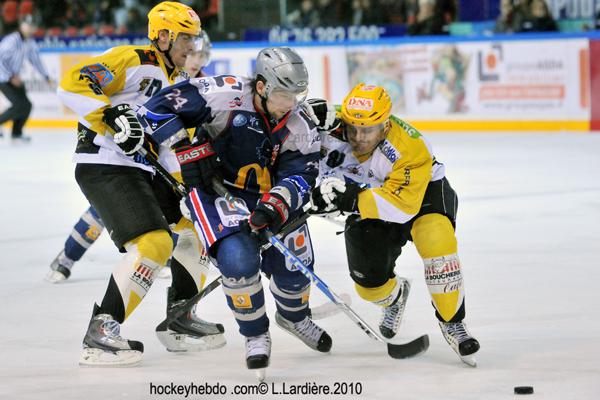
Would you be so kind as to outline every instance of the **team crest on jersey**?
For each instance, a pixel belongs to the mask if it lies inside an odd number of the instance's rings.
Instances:
[[[234,99],[228,102],[229,106],[229,108],[233,108],[240,107],[243,103],[243,96],[236,96]]]
[[[380,150],[383,154],[390,162],[394,163],[400,158],[400,154],[399,153],[395,148],[388,140],[384,140],[379,146]]]
[[[99,63],[90,65],[83,67],[80,71],[81,76],[88,79],[93,83],[101,87],[105,87],[113,81],[114,75],[103,65]]]
[[[139,49],[135,49],[136,54],[137,53],[140,60],[140,64],[143,65],[151,65],[158,66],[159,64],[157,57],[154,51],[150,50]]]
[[[362,176],[364,171],[363,170],[362,166],[359,164],[354,164],[350,165],[347,165],[346,168],[351,174],[359,176]]]
[[[233,126],[238,127],[239,127],[243,126],[247,124],[248,120],[246,116],[242,114],[239,114],[235,116],[232,122]]]
[[[302,262],[306,266],[313,264],[313,253],[307,226],[303,225],[285,237],[284,243]],[[286,268],[290,271],[295,271],[298,269],[286,258]]]

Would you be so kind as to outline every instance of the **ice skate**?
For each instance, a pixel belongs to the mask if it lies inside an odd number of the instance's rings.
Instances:
[[[313,349],[322,352],[329,352],[332,346],[332,339],[325,331],[317,325],[307,316],[301,321],[295,323],[286,319],[278,312],[276,312],[275,317],[276,323],[283,329],[294,336],[298,338],[308,346]]]
[[[257,336],[249,337],[245,337],[246,357],[246,364],[248,369],[255,370],[257,377],[260,381],[264,381],[266,374],[266,369],[269,365],[271,350],[271,341],[270,334],[268,331],[265,333]]]
[[[63,249],[56,257],[52,262],[50,266],[50,270],[45,278],[46,281],[52,283],[58,283],[62,282],[66,280],[70,277],[71,271],[75,261],[66,256]]]
[[[141,361],[143,352],[143,345],[141,342],[124,339],[119,335],[120,329],[120,325],[110,314],[98,314],[99,308],[95,303],[93,315],[86,334],[83,341],[83,352],[79,361],[80,366],[112,367],[131,366],[138,364]]]
[[[459,356],[463,362],[472,367],[476,367],[476,361],[474,355],[480,348],[479,342],[475,338],[471,336],[466,327],[466,324],[462,322],[454,323],[439,322],[440,328],[445,339],[452,348]]]
[[[156,328],[157,336],[161,343],[171,352],[202,351],[220,348],[226,344],[223,325],[205,321],[195,316],[195,306],[191,310],[186,312],[167,326],[166,330],[162,324]],[[182,307],[186,300],[173,301],[176,293],[173,288],[169,288],[168,291],[167,313],[176,312],[178,308]]]
[[[394,337],[398,332],[402,319],[409,293],[410,289],[410,284],[405,278],[397,278],[400,286],[400,292],[396,301],[392,305],[383,308],[379,326],[379,330],[383,336],[389,339]]]

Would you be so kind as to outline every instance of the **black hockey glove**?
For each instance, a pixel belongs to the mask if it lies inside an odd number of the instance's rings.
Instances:
[[[216,153],[208,141],[198,145],[193,145],[186,141],[174,149],[181,168],[183,183],[191,187],[197,187],[210,194],[214,194],[212,183],[213,179],[222,180],[219,169],[219,160]]]
[[[104,109],[103,121],[115,132],[113,138],[114,142],[121,148],[126,155],[132,155],[138,151],[144,142],[144,133],[134,111],[126,104],[118,104],[120,105]]]
[[[313,98],[302,103],[302,107],[306,113],[317,126],[318,130],[323,131],[332,131],[338,128],[342,122],[336,118],[336,111],[334,106],[330,105],[325,99]]]
[[[282,226],[287,220],[289,216],[289,206],[285,200],[280,194],[270,192],[263,194],[256,207],[247,220],[240,221],[240,229],[247,233],[256,233],[266,228],[270,228],[271,232],[276,233],[280,230]]]
[[[326,213],[336,211],[353,212],[358,211],[358,194],[363,191],[366,187],[352,183],[348,183],[336,177],[325,178],[311,193],[311,213]]]

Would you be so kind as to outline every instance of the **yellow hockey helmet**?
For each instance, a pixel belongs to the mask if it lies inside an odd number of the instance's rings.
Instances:
[[[174,41],[179,33],[185,33],[194,36],[199,36],[201,29],[201,22],[199,17],[194,10],[187,5],[172,1],[165,1],[158,4],[149,11],[148,16],[148,38],[152,41],[157,39],[161,30],[169,30],[170,40]]]
[[[392,107],[392,103],[390,97],[382,86],[367,85],[363,83],[358,83],[350,92],[343,101],[341,109],[341,117],[345,123],[356,126],[372,126],[380,124],[386,121],[390,116]]]

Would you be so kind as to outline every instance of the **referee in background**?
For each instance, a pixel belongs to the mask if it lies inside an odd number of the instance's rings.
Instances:
[[[51,84],[51,81],[47,71],[40,58],[37,46],[32,37],[35,27],[32,20],[31,15],[25,15],[19,22],[18,30],[5,36],[0,43],[0,90],[12,105],[0,115],[0,126],[8,121],[13,120],[12,139],[17,141],[28,142],[30,138],[22,135],[22,129],[29,117],[33,105],[27,97],[25,86],[19,76],[25,56],[36,70]]]

